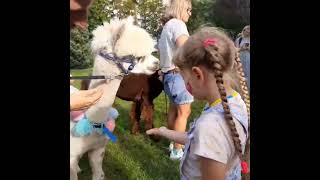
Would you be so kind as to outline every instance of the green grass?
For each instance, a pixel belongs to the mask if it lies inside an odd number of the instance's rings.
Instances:
[[[92,70],[92,68],[86,68],[88,69],[71,70],[70,73],[74,76],[85,76],[89,74]],[[80,88],[80,81],[75,81],[74,86],[78,88]]]
[[[118,139],[117,143],[114,144],[110,142],[107,145],[103,163],[103,167],[106,177],[111,180],[149,180],[153,179],[158,180],[173,180],[180,179],[179,172],[179,162],[170,160],[168,156],[168,151],[169,141],[165,139],[161,139],[159,142],[155,142],[149,139],[145,134],[143,126],[143,120],[141,120],[141,133],[138,135],[133,135],[130,133],[131,127],[129,116],[131,102],[124,101],[116,97],[115,103],[116,109],[119,111],[120,115],[116,121],[116,128],[114,133]],[[169,99],[165,97],[163,93],[155,99],[155,104],[154,125],[157,127],[166,126],[165,115],[167,107],[165,103],[169,104]],[[91,180],[91,171],[87,156],[86,154],[80,161],[80,167],[83,171],[79,173],[79,180]],[[192,104],[192,112],[188,120],[188,124],[196,117],[199,115],[203,107],[203,103],[196,101]],[[78,75],[87,75],[92,69],[84,69],[82,70],[71,70],[71,74],[75,76]],[[79,89],[79,82],[75,82],[75,86]]]

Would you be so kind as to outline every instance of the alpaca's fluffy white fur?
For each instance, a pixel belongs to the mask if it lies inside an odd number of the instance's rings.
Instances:
[[[108,53],[113,51],[111,48],[113,44],[116,34],[120,33],[120,29],[123,28],[120,37],[117,41],[114,47],[114,53],[119,57],[122,57],[128,55],[132,55],[138,57],[150,55],[155,49],[154,48],[156,43],[148,33],[143,29],[133,24],[133,19],[130,15],[126,20],[121,21],[118,19],[112,19],[110,23],[104,22],[102,26],[97,27],[93,32],[94,37],[91,44],[91,47],[93,54],[97,54],[101,49],[107,50]]]
[[[133,24],[134,18],[130,16],[126,19],[122,20],[115,18],[109,22],[104,22],[103,25],[97,27],[93,32],[93,39],[91,45],[92,52],[95,58],[99,59],[99,56],[95,56],[102,50],[110,53],[113,52],[119,57],[124,57],[122,56],[132,55],[136,57],[144,57],[143,61],[137,63],[133,70],[130,72],[135,73],[152,74],[156,68],[158,69],[159,60],[150,54],[155,51],[155,46],[156,42],[152,38],[145,30]],[[121,38],[117,39],[118,35]]]
[[[111,20],[110,23],[106,22],[104,22],[102,26],[98,26],[93,32],[92,30],[93,38],[93,39],[91,43],[91,49],[93,54],[95,55],[100,52],[100,50],[104,49],[108,51],[109,52],[113,51],[112,50],[113,35],[117,34],[117,33],[120,28],[124,23],[124,21],[120,21],[119,19],[115,18]]]
[[[131,24],[125,24],[125,29],[121,36],[121,37],[117,42],[115,48],[115,53],[119,56],[123,56],[130,55],[130,54],[137,57],[145,56],[151,54],[154,50],[155,43],[151,36],[143,29],[136,27],[138,26],[134,26]],[[141,44],[142,45],[137,45],[137,44]]]

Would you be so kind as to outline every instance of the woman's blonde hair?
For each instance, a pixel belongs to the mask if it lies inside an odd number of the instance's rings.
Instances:
[[[241,32],[241,36],[244,36],[244,33],[243,33],[246,29],[250,28],[250,25],[246,25]]]
[[[190,9],[192,6],[191,0],[171,0],[171,2],[169,6],[167,6],[164,15],[164,21],[166,22],[171,19],[173,18],[182,19],[182,16],[183,12],[187,11],[189,7]]]

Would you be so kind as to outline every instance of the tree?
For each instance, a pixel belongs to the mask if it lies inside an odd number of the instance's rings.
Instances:
[[[162,0],[146,0],[138,6],[137,11],[138,12],[137,15],[138,24],[148,32],[154,37],[158,37],[160,33],[162,24],[161,25],[160,19],[161,19],[163,15],[164,7],[162,4]]]
[[[95,29],[98,25],[102,25],[104,21],[109,21],[117,12],[115,9],[115,2],[112,1],[114,0],[95,0],[95,1],[90,9],[89,20],[89,28],[88,26],[89,32],[90,32]]]
[[[76,28],[71,31],[70,48],[70,68],[79,68],[79,69],[83,68],[87,68],[91,66],[93,61],[93,60],[90,49],[89,38],[89,31],[87,30],[83,30]]]
[[[194,34],[194,31],[203,26],[214,26],[218,27],[222,29],[232,38],[236,37],[235,36],[245,25],[250,24],[250,0],[192,0],[192,15],[187,23],[189,32]]]
[[[192,15],[189,20],[187,24],[189,30],[191,34],[196,30],[203,26],[215,26],[214,11],[213,11],[215,4],[216,0],[193,0],[192,3]]]
[[[233,29],[238,32],[241,31],[244,26],[250,24],[250,0],[216,0],[216,4],[214,9],[214,14],[216,18],[216,21],[217,25],[230,29]]]

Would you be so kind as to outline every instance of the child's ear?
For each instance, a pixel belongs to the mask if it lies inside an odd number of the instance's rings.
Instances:
[[[204,75],[202,69],[196,66],[192,67],[192,73],[197,79],[198,80],[203,80],[204,79]]]

